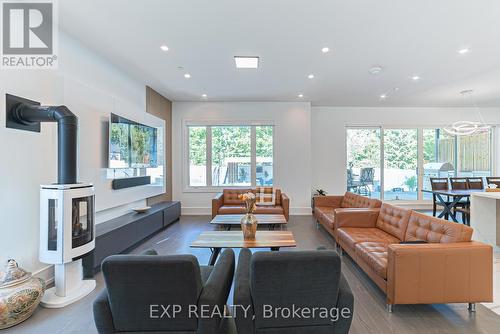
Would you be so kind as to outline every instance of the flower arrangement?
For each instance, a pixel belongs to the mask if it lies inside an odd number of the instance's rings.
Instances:
[[[251,192],[247,192],[247,193],[240,194],[238,197],[239,199],[244,201],[245,205],[245,210],[247,214],[250,214],[254,212],[255,211],[256,203],[256,196],[255,194]]]

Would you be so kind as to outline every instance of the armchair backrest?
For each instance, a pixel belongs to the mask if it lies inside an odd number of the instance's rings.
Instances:
[[[199,264],[195,256],[189,255],[153,256],[146,255],[113,255],[103,260],[102,269],[108,293],[108,297],[114,325],[116,332],[137,331],[196,331],[198,326],[196,317],[188,317],[189,305],[197,305],[198,299],[202,289],[202,283]],[[166,307],[170,305],[179,305],[182,309],[174,318],[165,316],[160,317],[163,313],[162,305]]]
[[[337,253],[333,251],[320,251],[268,252],[257,252],[252,257],[250,265],[250,288],[255,318],[254,322],[255,332],[261,332],[264,328],[266,333],[284,333],[282,329],[286,327],[299,328],[307,325],[308,333],[320,333],[333,332],[334,323],[328,317],[322,318],[317,315],[314,319],[298,318],[279,312],[275,315],[269,317],[265,317],[264,307],[272,307],[273,311],[283,307],[292,310],[293,307],[302,308],[324,307],[328,310],[333,310],[337,304],[338,292],[341,273],[341,262]]]

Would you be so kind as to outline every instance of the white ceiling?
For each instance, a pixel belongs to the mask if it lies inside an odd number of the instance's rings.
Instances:
[[[210,101],[297,101],[299,92],[315,105],[354,106],[450,106],[466,105],[500,106],[500,0],[490,0],[253,0],[249,1],[233,0],[65,0],[59,1],[60,23],[63,29],[125,70],[135,78],[151,86],[172,100],[181,101],[203,100],[201,95],[206,93]],[[259,70],[236,70],[233,59],[234,55],[256,55],[260,57]],[[369,69],[375,65],[383,66],[383,72],[376,76],[369,74]],[[465,98],[458,93],[466,89],[474,89],[473,97]],[[464,47],[471,47],[469,54],[461,55],[456,51]],[[160,50],[161,43],[171,48],[167,53]],[[320,51],[326,45],[332,50],[326,55]],[[422,79],[416,83],[411,80],[412,75],[419,75]],[[385,101],[378,100],[381,94],[389,95]],[[191,79],[184,79],[185,72],[191,73]],[[313,80],[306,78],[309,73],[316,75]]]

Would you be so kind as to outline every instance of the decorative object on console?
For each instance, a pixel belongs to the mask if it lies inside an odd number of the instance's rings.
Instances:
[[[148,210],[152,208],[150,206],[146,206],[144,207],[132,209],[137,213],[144,213],[148,211]]]
[[[239,195],[239,198],[244,201],[245,207],[245,214],[240,221],[243,234],[245,240],[255,239],[255,236],[257,228],[258,222],[254,214],[256,203],[256,196],[253,192],[250,192]]]
[[[500,189],[497,184],[491,183],[489,184],[488,184],[486,188],[486,192],[500,192]]]
[[[34,277],[28,272],[18,267],[16,260],[10,259],[6,263],[5,271],[0,273],[0,329],[4,329],[15,325],[29,318],[33,313],[39,304],[45,290],[45,284],[42,279]]]
[[[41,262],[55,264],[55,287],[47,290],[41,301],[42,306],[53,308],[63,307],[82,298],[95,289],[96,284],[94,280],[83,280],[82,262],[81,257],[94,249],[95,245],[95,227],[94,223],[95,211],[95,198],[93,184],[77,183],[78,119],[66,106],[41,106],[35,102],[7,95],[7,118],[11,123],[15,123],[34,126],[42,122],[57,122],[58,130],[58,184],[42,185],[40,191],[40,232],[39,257]],[[18,126],[17,129],[33,131]]]

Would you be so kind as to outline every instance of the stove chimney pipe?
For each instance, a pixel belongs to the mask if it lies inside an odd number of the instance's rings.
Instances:
[[[77,183],[77,149],[78,127],[78,118],[65,106],[42,106],[20,103],[15,108],[12,115],[15,120],[20,123],[26,125],[31,125],[40,122],[57,122],[58,126],[58,184],[73,184]]]

